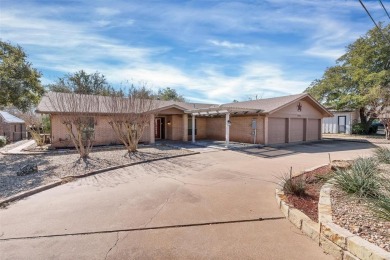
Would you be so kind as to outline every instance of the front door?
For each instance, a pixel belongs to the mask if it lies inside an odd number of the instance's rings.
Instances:
[[[346,116],[338,116],[338,133],[346,133]]]
[[[155,121],[155,139],[161,139],[161,131],[162,133],[161,129],[162,125],[161,118],[156,118]]]

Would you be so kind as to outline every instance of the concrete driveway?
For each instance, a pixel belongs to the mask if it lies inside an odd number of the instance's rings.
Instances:
[[[244,259],[330,259],[317,245],[284,219],[275,202],[274,195],[276,177],[287,171],[291,165],[295,172],[328,162],[328,153],[335,159],[349,159],[370,154],[373,145],[366,143],[340,142],[335,141],[318,144],[299,146],[288,146],[274,150],[273,153],[282,152],[283,156],[260,156],[264,151],[259,148],[257,157],[255,151],[217,151],[125,168],[78,180],[32,196],[0,210],[0,259],[211,259],[239,258]],[[287,155],[284,151],[293,151]]]

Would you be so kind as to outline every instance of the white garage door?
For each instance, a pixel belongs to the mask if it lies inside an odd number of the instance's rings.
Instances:
[[[284,118],[269,118],[268,126],[268,143],[270,144],[274,144],[285,143],[286,141],[286,119]]]
[[[290,142],[300,142],[304,141],[304,127],[305,127],[304,123],[304,119],[298,118],[293,118],[295,119],[290,119]]]
[[[308,122],[308,126],[307,141],[319,140],[320,138],[320,132],[321,120],[319,119],[309,119]]]

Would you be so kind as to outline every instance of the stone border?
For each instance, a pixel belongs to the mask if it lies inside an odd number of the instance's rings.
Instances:
[[[44,191],[69,182],[75,180],[73,179],[78,179],[90,176],[109,171],[127,167],[151,162],[176,158],[189,156],[197,154],[200,154],[200,152],[190,152],[192,153],[176,155],[171,156],[152,159],[136,162],[125,164],[113,166],[93,171],[80,175],[73,175],[64,177],[57,181],[35,188],[27,191],[21,192],[5,199],[0,200],[0,207],[5,207],[8,203],[25,198],[37,193]]]
[[[318,205],[319,223],[313,221],[301,211],[289,205],[285,202],[286,198],[284,192],[277,188],[275,196],[280,209],[287,219],[302,231],[306,235],[310,237],[313,241],[317,242],[324,252],[331,255],[337,259],[344,260],[370,259],[381,260],[390,260],[390,253],[341,227],[332,222],[332,218],[331,199],[330,194],[333,184],[327,183],[322,186]],[[325,166],[324,164],[305,171],[301,174]]]

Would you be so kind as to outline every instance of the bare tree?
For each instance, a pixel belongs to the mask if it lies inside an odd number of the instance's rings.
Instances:
[[[26,112],[22,112],[22,111],[14,107],[10,107],[6,109],[6,110],[12,114],[24,120],[26,128],[26,130],[31,136],[38,146],[41,147],[44,145],[46,140],[44,134],[48,133],[50,130],[50,124],[48,119],[48,115],[42,115],[35,113],[34,109],[32,108],[28,109]]]
[[[24,120],[26,125],[26,129],[30,134],[33,140],[36,142],[37,146],[41,147],[45,145],[45,141],[46,141],[44,134],[47,133],[47,127],[44,123],[44,119],[45,115],[39,115],[32,111],[29,111],[18,116]]]
[[[129,91],[129,96],[126,98],[114,96],[110,98],[105,99],[105,104],[109,117],[109,123],[118,138],[125,146],[129,153],[137,152],[138,144],[144,132],[145,128],[149,125],[151,117],[153,116],[153,111],[156,107],[156,100],[154,95],[149,90],[144,87],[138,88],[132,87]]]
[[[65,93],[49,92],[48,96],[49,104],[55,112],[56,111],[55,115],[60,117],[60,121],[64,126],[72,142],[79,153],[81,158],[86,159],[91,151],[94,141],[94,127],[96,123],[95,116],[103,112],[104,112],[100,106],[102,97],[95,95],[87,95],[71,93]]]

